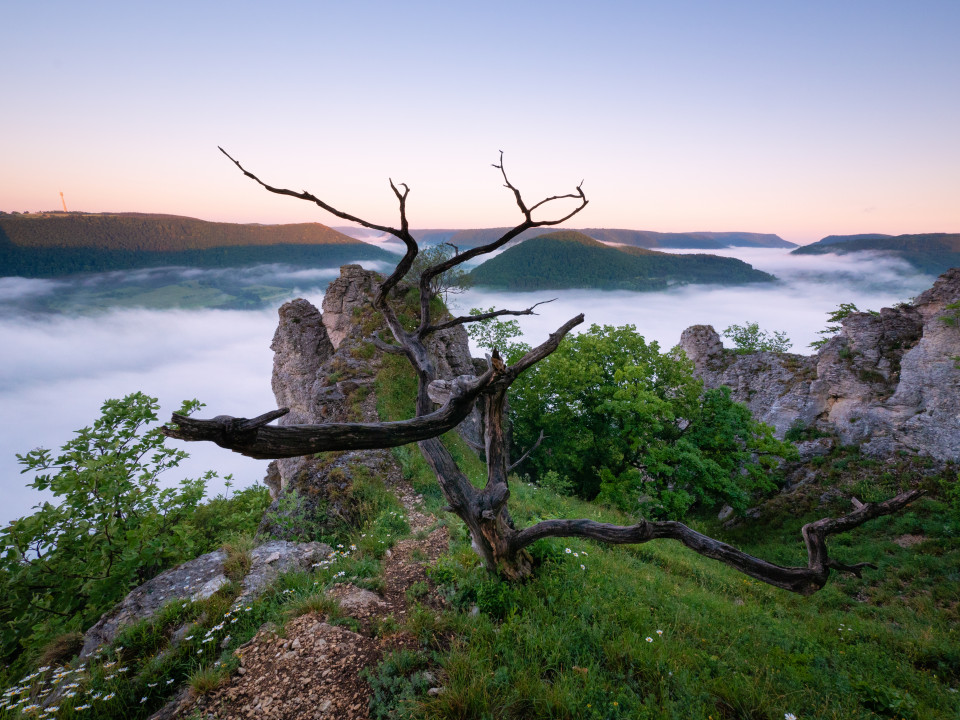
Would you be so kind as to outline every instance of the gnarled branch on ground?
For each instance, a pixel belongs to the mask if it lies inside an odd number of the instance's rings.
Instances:
[[[897,512],[923,494],[923,490],[910,490],[884,502],[861,504],[851,513],[839,518],[826,518],[804,525],[801,531],[808,549],[808,567],[784,567],[757,558],[715,539],[697,532],[679,522],[642,520],[633,526],[621,526],[582,519],[570,520],[547,520],[517,532],[513,539],[513,547],[518,550],[544,537],[579,537],[611,544],[639,544],[658,539],[674,539],[701,555],[720,561],[751,577],[772,585],[804,595],[810,595],[824,586],[832,569],[849,572],[859,576],[863,567],[877,567],[869,563],[845,565],[830,558],[826,546],[827,537],[859,526],[871,519]]]

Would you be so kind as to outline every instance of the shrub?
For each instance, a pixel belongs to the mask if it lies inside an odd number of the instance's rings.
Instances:
[[[785,332],[781,331],[768,332],[759,328],[759,322],[749,322],[744,325],[732,325],[723,330],[723,335],[731,339],[735,343],[737,353],[772,352],[782,353],[787,351],[792,345]]]

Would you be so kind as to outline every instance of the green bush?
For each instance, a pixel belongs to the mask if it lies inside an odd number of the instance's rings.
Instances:
[[[779,331],[768,332],[760,329],[758,322],[749,322],[743,325],[732,325],[723,330],[723,335],[731,339],[735,345],[737,353],[774,352],[782,353],[787,351],[792,345],[785,332]]]
[[[34,514],[15,520],[0,533],[0,544],[5,548],[0,563],[0,588],[5,600],[0,614],[3,657],[14,658],[23,647],[35,647],[64,632],[84,629],[130,590],[168,566],[193,557],[197,539],[189,522],[202,498],[209,473],[202,479],[181,481],[179,488],[160,488],[159,475],[177,466],[187,453],[166,447],[159,429],[145,429],[157,419],[158,400],[136,392],[120,400],[107,400],[92,427],[83,428],[54,455],[42,447],[17,456],[25,471],[38,473],[29,487],[52,493],[56,501],[42,503]],[[194,401],[184,404],[181,413],[188,413],[200,406]]]
[[[25,471],[38,473],[28,487],[52,493],[54,500],[41,503],[33,514],[17,519],[0,532],[0,597],[0,657],[14,670],[63,645],[63,639],[87,628],[132,589],[167,568],[219,547],[226,539],[253,534],[269,500],[267,488],[258,485],[202,503],[206,481],[216,476],[210,471],[200,479],[184,480],[176,487],[160,488],[159,475],[177,467],[188,454],[166,446],[159,428],[147,428],[157,420],[158,400],[139,392],[103,403],[101,417],[64,444],[57,455],[42,448],[17,456]],[[186,402],[180,411],[186,414],[201,406],[197,401]]]
[[[538,450],[525,462],[541,485],[564,493],[564,488],[551,486],[567,480],[571,491],[584,498],[597,499],[633,513],[643,506],[662,517],[680,518],[694,503],[709,506],[725,503],[744,510],[755,495],[775,489],[779,458],[795,456],[795,448],[774,438],[772,429],[753,420],[745,406],[733,401],[727,388],[705,390],[686,357],[673,353],[661,353],[657,342],[648,343],[631,327],[594,326],[587,332],[566,339],[555,352],[522,375],[513,387],[509,401],[516,448],[532,447],[542,430],[547,436]]]

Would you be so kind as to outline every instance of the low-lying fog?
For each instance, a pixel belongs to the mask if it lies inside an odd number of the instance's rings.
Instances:
[[[305,296],[319,306],[326,283],[337,274],[333,268],[294,272],[274,265],[240,271],[208,270],[173,270],[114,273],[55,281],[0,277],[0,413],[5,431],[0,435],[0,480],[5,498],[0,523],[28,513],[42,496],[28,487],[14,455],[42,446],[55,451],[79,428],[93,423],[103,400],[141,390],[161,400],[160,419],[166,421],[183,399],[196,398],[207,404],[200,416],[224,414],[251,416],[276,407],[270,388],[272,353],[269,348],[276,322],[276,309],[285,297]],[[764,329],[786,331],[796,352],[805,353],[826,320],[826,314],[842,302],[852,302],[862,309],[877,309],[911,298],[931,285],[935,278],[918,274],[900,261],[881,257],[791,256],[784,250],[731,249],[721,254],[738,257],[781,278],[779,284],[744,287],[693,286],[653,293],[585,291],[502,293],[476,289],[450,298],[459,310],[493,306],[520,309],[554,296],[558,300],[538,309],[539,315],[519,319],[529,342],[536,344],[569,318],[583,311],[589,324],[634,324],[642,335],[668,349],[677,343],[685,326],[711,323],[719,332],[731,324],[757,320]],[[175,281],[179,278],[219,286],[264,285],[283,289],[266,310],[104,308],[104,290]],[[192,457],[164,481],[172,485],[184,477],[196,477],[208,469],[234,474],[236,486],[246,486],[263,478],[267,462],[250,460],[208,443],[182,444]],[[94,288],[96,312],[83,312],[83,296]],[[49,311],[51,306],[70,308],[66,311]],[[220,492],[223,485],[214,484],[209,491]]]

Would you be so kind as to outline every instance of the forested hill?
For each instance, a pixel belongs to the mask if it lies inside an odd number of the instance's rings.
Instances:
[[[922,272],[938,275],[953,267],[960,267],[960,233],[931,233],[929,234],[908,234],[896,236],[854,236],[847,238],[843,236],[830,236],[810,245],[797,248],[791,254],[804,255],[833,253],[842,254],[861,252],[881,252],[901,257]]]
[[[791,248],[797,245],[772,234],[741,232],[694,232],[672,233],[638,230],[598,228],[574,230],[596,240],[646,248],[690,249],[718,249],[734,247]],[[448,242],[465,249],[492,242],[501,236],[509,228],[462,229],[414,229],[413,234],[421,243],[430,244]],[[553,232],[552,228],[535,228],[522,233],[518,239],[523,240]],[[357,231],[351,228],[339,228],[348,233]]]
[[[736,284],[774,281],[774,276],[757,270],[741,260],[707,255],[679,255],[632,247],[607,246],[577,231],[560,231],[532,238],[483,263],[470,274],[476,285],[519,290],[586,288],[639,290],[659,290],[674,284],[699,283]]]
[[[319,223],[273,225],[219,223],[178,216],[129,213],[108,214],[61,213],[0,214],[0,276],[48,277],[77,273],[177,265],[205,267],[230,267],[273,262],[300,265],[335,265],[356,260],[378,259],[393,262],[395,257],[377,248],[347,236]]]

